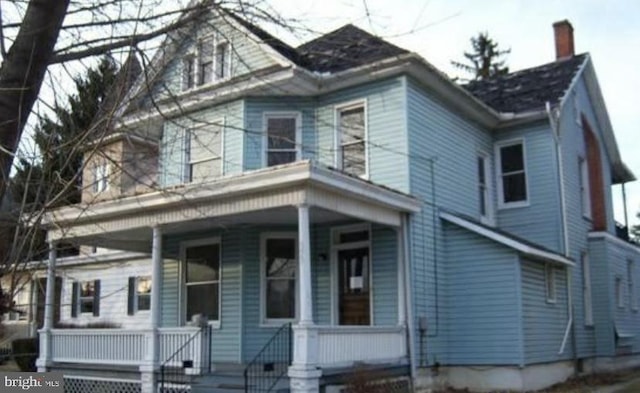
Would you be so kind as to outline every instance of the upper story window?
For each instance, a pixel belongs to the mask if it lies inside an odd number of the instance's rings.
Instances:
[[[223,171],[222,152],[223,140],[223,121],[221,121],[188,130],[186,143],[187,145],[187,179],[191,182],[204,182],[221,176]]]
[[[367,160],[367,151],[366,142],[367,138],[366,125],[366,117],[365,102],[358,103],[337,108],[337,143],[338,141],[336,166],[343,171],[353,175],[366,177],[368,175]]]
[[[230,65],[229,46],[228,42],[220,37],[216,38],[212,35],[201,38],[197,43],[195,52],[190,53],[183,58],[182,63],[182,89],[183,91],[224,79],[230,77]]]
[[[490,223],[493,217],[493,213],[491,208],[492,204],[490,196],[490,170],[488,157],[484,154],[477,155],[476,165],[477,163],[478,192],[479,204],[479,211],[482,223]]]
[[[98,164],[94,166],[93,171],[93,193],[99,193],[108,190],[109,184],[109,167],[108,163],[101,163],[103,164]]]
[[[587,218],[591,218],[591,199],[590,194],[591,194],[589,182],[589,177],[588,166],[587,162],[584,158],[580,157],[579,160],[579,181],[581,201],[582,212],[583,216]]]
[[[498,183],[499,199],[500,205],[504,207],[513,207],[526,205],[528,201],[528,195],[525,159],[525,151],[523,141],[510,141],[512,142],[501,143],[496,146],[498,163],[499,179]]]
[[[267,140],[266,145],[266,166],[273,166],[293,162],[299,159],[300,133],[299,120],[300,118],[299,114],[282,114],[274,113],[265,115],[266,136]]]

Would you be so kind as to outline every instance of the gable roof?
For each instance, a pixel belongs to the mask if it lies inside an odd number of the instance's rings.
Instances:
[[[462,87],[494,109],[503,113],[518,113],[544,110],[547,101],[553,105],[559,104],[565,95],[577,73],[588,58],[588,54],[583,54],[556,61],[539,66],[488,79],[470,82]]]
[[[296,48],[304,60],[304,67],[314,72],[328,73],[334,73],[372,63],[380,60],[405,54],[409,52],[367,32],[351,24],[348,24],[338,29],[323,35]]]

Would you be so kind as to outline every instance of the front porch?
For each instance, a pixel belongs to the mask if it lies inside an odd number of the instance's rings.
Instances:
[[[157,373],[164,366],[187,367],[190,374],[204,374],[222,364],[246,365],[264,348],[283,324],[293,323],[291,344],[292,360],[288,373],[293,392],[317,391],[322,369],[348,368],[357,363],[384,364],[408,364],[406,301],[406,287],[404,217],[420,207],[411,197],[305,162],[271,169],[182,190],[180,200],[170,201],[171,195],[162,194],[127,208],[127,201],[119,201],[117,209],[110,201],[97,205],[85,220],[76,218],[64,231],[66,241],[139,251],[150,250],[152,256],[151,329],[86,329],[60,330],[45,326],[41,334],[40,367],[54,367],[58,363],[108,364],[138,366],[142,374],[152,374],[143,390],[155,389]],[[206,316],[205,334],[196,326],[186,326],[196,314]],[[53,241],[61,239],[55,229],[49,232]],[[55,255],[52,251],[49,268],[55,270]],[[69,212],[59,212],[58,218],[72,217]],[[155,217],[155,224],[146,227],[150,217]]]

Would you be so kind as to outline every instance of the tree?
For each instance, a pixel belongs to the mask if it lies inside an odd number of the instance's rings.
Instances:
[[[630,234],[633,241],[640,244],[640,224],[636,224],[638,225],[633,225],[630,229]],[[636,216],[639,220],[640,218],[640,212],[638,212]]]
[[[471,80],[481,80],[508,73],[509,69],[505,64],[506,60],[501,58],[510,53],[511,49],[503,50],[499,49],[499,44],[489,37],[488,32],[480,32],[477,36],[470,39],[472,48],[470,52],[464,52],[464,56],[470,64],[455,61],[451,61],[452,65],[472,75]]]

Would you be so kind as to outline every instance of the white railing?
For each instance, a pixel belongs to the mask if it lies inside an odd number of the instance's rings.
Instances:
[[[50,337],[52,362],[102,364],[139,365],[152,358],[150,353],[153,337],[153,330],[131,329],[52,329]],[[195,327],[178,327],[174,328],[158,328],[158,357],[159,363],[163,363],[187,342],[200,329]],[[203,354],[202,334],[192,340],[183,350],[195,361],[201,361]]]
[[[79,363],[106,364],[139,365],[145,358],[150,348],[151,331],[147,330],[111,329],[53,329],[50,336],[52,361],[56,362]]]
[[[318,326],[318,362],[320,366],[341,366],[350,365],[356,362],[375,363],[403,361],[407,356],[406,330],[401,327],[348,326],[334,327],[326,327]]]

